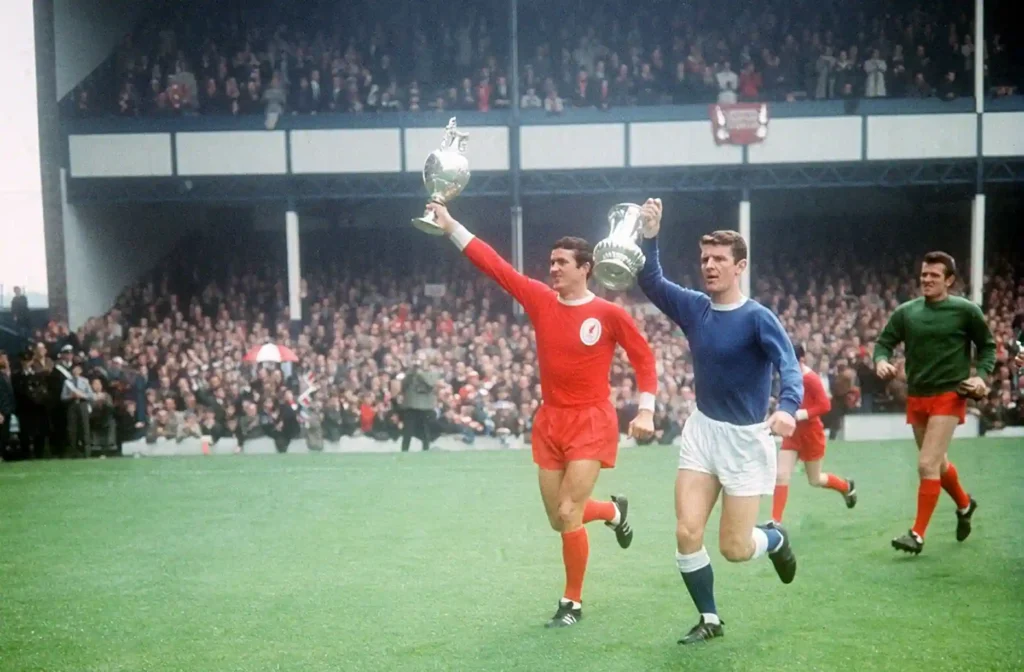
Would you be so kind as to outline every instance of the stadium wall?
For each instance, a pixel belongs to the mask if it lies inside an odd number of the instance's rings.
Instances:
[[[238,452],[238,441],[233,438],[225,438],[215,442],[208,437],[177,440],[159,439],[152,444],[143,439],[124,443],[121,448],[121,455],[128,457],[167,457],[213,455],[231,455]],[[379,441],[365,436],[343,437],[339,442],[324,442],[320,449],[311,449],[304,437],[290,442],[286,452],[290,454],[306,454],[317,452],[336,454],[367,453],[400,453],[400,441]],[[517,437],[478,437],[470,444],[455,435],[444,435],[431,442],[431,449],[444,452],[518,450],[528,449],[529,445]],[[842,440],[854,442],[866,442],[912,440],[901,428],[896,427],[895,416],[883,415],[873,427],[860,426]],[[955,438],[962,439],[1024,437],[1024,428],[1013,427],[980,435],[977,417],[969,415],[967,424],[957,431]],[[272,438],[259,438],[246,442],[243,455],[272,455],[278,453]],[[621,436],[620,447],[642,450],[633,439]],[[413,452],[422,451],[422,444],[415,439],[409,448]],[[847,416],[847,422],[851,418],[860,416]]]
[[[129,442],[122,445],[122,456],[157,457],[236,454],[239,443],[233,438],[225,438],[215,442],[208,439],[187,438],[179,441],[160,439],[151,444],[144,440]],[[400,452],[400,441],[379,441],[365,436],[344,437],[338,442],[325,442],[320,450],[311,449],[304,438],[291,441],[286,452],[290,454],[307,454],[311,452],[338,453],[391,453]],[[455,436],[444,435],[431,442],[431,450],[447,451],[518,450],[526,447],[516,436],[504,440],[493,437],[477,437],[472,443],[468,443]],[[263,437],[245,442],[244,455],[272,455],[278,452],[272,439]],[[411,452],[421,452],[422,445],[417,439],[410,446]]]
[[[53,17],[56,47],[56,99],[61,99],[104,61],[132,28],[137,20],[155,4],[152,0],[53,0]]]
[[[843,425],[840,436],[844,441],[859,442],[905,440],[913,440],[913,430],[906,422],[906,414],[898,413],[878,413],[876,414],[848,414],[843,419]],[[976,438],[981,436],[979,416],[968,414],[964,423],[956,428],[954,438]]]
[[[68,323],[73,330],[82,326],[89,318],[102,315],[109,310],[122,290],[157,265],[182,238],[203,228],[205,223],[205,208],[171,208],[157,204],[77,205],[69,204],[65,198],[63,204],[64,237],[67,279]]]

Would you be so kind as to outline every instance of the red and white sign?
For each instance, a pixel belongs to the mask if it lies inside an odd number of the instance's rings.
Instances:
[[[717,144],[748,145],[761,142],[767,137],[769,117],[767,103],[737,103],[733,104],[714,104],[709,106],[709,113],[711,121],[714,139]]]

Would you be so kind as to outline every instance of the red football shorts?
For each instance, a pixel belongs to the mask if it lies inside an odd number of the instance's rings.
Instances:
[[[609,402],[598,405],[578,408],[558,408],[542,404],[535,417],[532,432],[532,447],[534,462],[541,468],[547,470],[563,470],[568,462],[580,460],[598,460],[603,468],[613,468],[616,462],[619,439],[618,419],[614,407]]]
[[[826,438],[824,429],[815,431],[799,432],[790,437],[784,437],[781,449],[795,451],[800,461],[809,462],[820,460],[824,458],[826,450]]]
[[[908,396],[907,402],[906,419],[907,424],[918,426],[923,426],[927,424],[929,418],[933,416],[956,416],[961,424],[965,423],[967,399],[956,392],[947,392],[931,396]]]

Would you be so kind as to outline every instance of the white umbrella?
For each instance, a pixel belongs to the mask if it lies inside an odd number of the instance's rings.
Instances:
[[[284,346],[280,346],[270,343],[252,348],[244,357],[244,361],[251,362],[274,362],[278,363],[287,362],[298,362],[298,358],[293,351]]]

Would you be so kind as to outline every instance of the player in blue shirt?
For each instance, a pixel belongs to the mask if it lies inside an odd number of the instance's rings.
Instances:
[[[778,524],[756,525],[761,497],[774,494],[777,449],[771,433],[790,437],[796,428],[795,416],[803,397],[802,374],[790,340],[778,319],[770,310],[740,293],[740,277],[747,267],[747,245],[735,231],[717,231],[701,238],[701,269],[707,293],[685,289],[665,279],[659,261],[657,239],[662,213],[661,199],[648,199],[642,208],[645,221],[641,246],[647,259],[637,281],[646,296],[686,334],[693,357],[697,408],[687,420],[682,433],[676,485],[677,565],[701,619],[678,643],[685,644],[704,641],[725,634],[715,605],[711,562],[703,541],[705,527],[720,492],[724,491],[720,522],[719,549],[730,562],[743,562],[768,554],[783,584],[792,582],[797,569],[788,533]],[[773,369],[780,372],[781,387],[776,411],[767,420]]]

